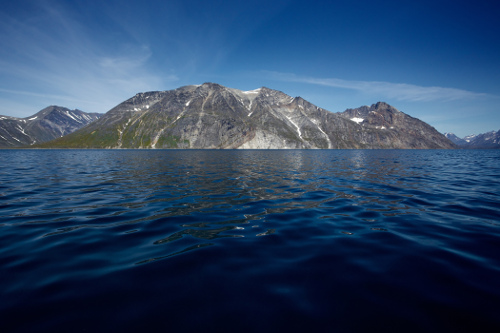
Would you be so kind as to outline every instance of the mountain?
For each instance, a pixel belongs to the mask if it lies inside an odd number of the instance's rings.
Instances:
[[[66,108],[57,106],[50,106],[29,117],[23,118],[19,118],[4,116],[0,116],[0,147],[4,148],[9,147],[20,147],[48,141],[63,136],[83,127],[93,121],[98,119],[102,114],[94,113],[88,113],[78,110],[70,110]]]
[[[471,135],[467,136],[462,139],[458,137],[452,133],[445,133],[444,135],[447,137],[461,148],[474,149],[500,149],[500,129],[498,132],[493,131],[476,135]]]
[[[206,83],[199,86],[186,86],[167,91],[140,93],[113,108],[102,117],[84,128],[39,147],[96,148],[219,148],[277,149],[288,148],[294,149],[311,148],[455,148],[454,144],[430,126],[397,110],[385,103],[378,103],[371,106],[347,110],[342,113],[333,113],[318,107],[299,97],[291,97],[279,91],[263,87],[255,90],[245,91],[229,88],[213,83]]]
[[[453,133],[444,133],[445,136],[451,141],[458,146],[461,146],[467,143],[468,142],[464,139],[460,138]]]
[[[455,148],[454,144],[447,138],[430,125],[416,118],[410,116],[383,102],[379,102],[369,107],[365,106],[354,109],[348,109],[340,114],[363,127],[365,140],[374,144],[383,145],[379,148],[387,147],[396,148],[419,148],[423,149],[430,148]]]

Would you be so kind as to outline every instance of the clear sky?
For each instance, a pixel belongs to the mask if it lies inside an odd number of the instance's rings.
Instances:
[[[383,101],[412,116],[427,122],[442,132],[453,132],[459,136],[500,129],[500,5],[493,1],[428,0],[410,1],[341,0],[333,1],[256,0],[250,1],[198,0],[98,0],[18,0],[1,2],[0,11],[0,114],[18,117],[29,116],[50,105],[58,105],[90,112],[105,112],[139,92],[172,89],[185,85],[212,82],[243,90],[251,90],[264,86],[282,91],[292,96],[300,96],[320,107],[335,112]]]

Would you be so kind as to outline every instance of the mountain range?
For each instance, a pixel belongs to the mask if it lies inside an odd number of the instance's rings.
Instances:
[[[300,97],[292,97],[282,92],[264,87],[249,92],[225,87],[215,83],[205,83],[201,85],[184,86],[173,90],[139,93],[113,108],[94,122],[72,133],[36,147],[87,148],[203,148],[292,149],[326,148],[335,149],[366,148],[396,148],[400,149],[421,148],[456,148],[450,140],[429,125],[400,111],[383,102],[338,113],[333,113],[314,105]]]
[[[0,116],[0,148],[10,148],[27,146],[52,140],[61,137],[74,131],[98,119],[103,114],[95,113],[88,113],[78,110],[71,110],[63,107],[55,106],[49,106],[30,117],[20,118],[5,116]]]
[[[444,133],[444,135],[461,148],[472,149],[500,149],[500,130],[496,132],[493,131],[476,135],[475,134],[466,136],[467,137],[461,138],[457,137],[454,133]]]

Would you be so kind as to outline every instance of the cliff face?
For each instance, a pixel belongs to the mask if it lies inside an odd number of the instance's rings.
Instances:
[[[63,107],[55,106],[49,106],[30,117],[24,118],[20,118],[0,116],[0,147],[8,148],[27,146],[52,140],[73,132],[98,119],[102,115],[97,113],[88,113],[78,110],[71,110]]]
[[[206,83],[200,86],[186,86],[171,91],[140,93],[115,107],[94,123],[69,135],[49,143],[47,147],[118,148],[247,148],[251,149],[356,148],[454,148],[453,144],[445,137],[430,126],[395,109],[384,103],[378,103],[370,107],[348,110],[342,113],[332,113],[316,106],[299,97],[293,98],[281,92],[263,87],[252,91],[242,91],[211,83]]]

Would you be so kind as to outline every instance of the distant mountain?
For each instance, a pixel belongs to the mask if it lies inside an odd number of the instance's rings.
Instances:
[[[463,145],[467,143],[467,141],[461,138],[460,138],[453,133],[444,133],[445,136],[451,141],[458,146],[459,146]]]
[[[211,83],[198,86],[186,86],[168,91],[140,93],[113,108],[102,117],[89,125],[64,137],[39,146],[43,147],[108,148],[240,148],[259,149],[348,148],[455,148],[454,144],[432,127],[417,119],[409,116],[385,103],[378,103],[371,106],[347,110],[341,113],[333,113],[318,107],[299,97],[291,97],[279,91],[263,87],[252,91],[242,91]]]
[[[28,146],[33,144],[46,142],[73,132],[98,119],[103,114],[93,113],[88,113],[78,110],[71,110],[63,107],[55,106],[50,106],[29,117],[23,118],[19,118],[4,116],[0,116],[0,147],[4,148]]]
[[[471,135],[467,136],[462,139],[458,137],[452,133],[445,133],[444,135],[456,144],[461,148],[476,149],[500,149],[500,130],[496,132],[494,131],[476,135]]]

